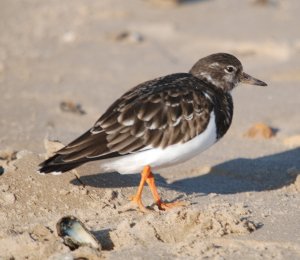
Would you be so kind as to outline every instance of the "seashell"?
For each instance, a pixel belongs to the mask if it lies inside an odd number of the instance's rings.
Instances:
[[[95,249],[101,250],[101,246],[99,242],[84,225],[80,220],[73,216],[65,216],[58,221],[56,225],[58,235],[63,238],[64,242],[64,244],[68,246],[72,250],[74,250],[81,246],[87,245]]]

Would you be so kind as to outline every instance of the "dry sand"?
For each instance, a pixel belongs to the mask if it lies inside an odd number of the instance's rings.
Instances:
[[[299,1],[251,1],[217,0],[189,1],[153,0],[51,1],[28,0],[24,1],[1,0],[0,5],[0,88],[1,92],[0,127],[0,259],[72,259],[78,257],[89,259],[270,259],[300,259],[300,131],[299,104],[300,64]],[[78,181],[73,171],[60,176],[41,176],[36,173],[37,165],[53,147],[43,140],[52,139],[67,143],[91,126],[110,103],[131,87],[143,81],[169,73],[187,71],[197,59],[214,52],[230,52],[239,57],[248,73],[267,82],[268,88],[241,86],[234,91],[235,109],[234,121],[227,135],[215,146],[185,164],[156,172],[160,192],[166,200],[180,199],[189,202],[189,206],[161,212],[154,206],[149,214],[125,210],[129,196],[133,194],[139,181],[139,175],[99,174],[97,164],[86,165],[77,170],[83,185]],[[101,253],[85,246],[73,251],[62,243],[55,230],[56,222],[65,215],[76,215],[102,243]],[[252,126],[261,122],[270,126],[273,134],[246,134]],[[145,205],[152,205],[150,193],[147,187],[144,192]]]

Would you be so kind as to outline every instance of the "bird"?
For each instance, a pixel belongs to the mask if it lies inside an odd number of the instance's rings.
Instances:
[[[90,129],[58,151],[51,157],[40,164],[39,173],[44,174],[58,174],[69,171],[88,162],[99,160],[101,172],[117,172],[125,174],[141,173],[141,179],[136,194],[130,199],[143,213],[148,210],[142,202],[143,187],[148,184],[156,205],[161,210],[169,209],[183,204],[179,202],[166,203],[162,200],[158,192],[153,173],[159,169],[184,162],[196,156],[214,144],[223,137],[230,127],[233,116],[233,102],[231,91],[240,83],[262,86],[268,86],[265,82],[255,78],[244,72],[242,64],[235,56],[227,53],[214,53],[199,60],[194,64],[188,73],[175,73],[153,79],[140,84],[132,88],[111,104],[108,108]]]

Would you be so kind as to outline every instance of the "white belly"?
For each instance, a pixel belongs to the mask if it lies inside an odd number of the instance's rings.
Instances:
[[[213,111],[210,115],[210,120],[208,125],[205,131],[196,137],[189,141],[183,144],[178,144],[172,145],[164,149],[158,148],[148,150],[134,154],[128,155],[121,157],[108,161],[104,161],[100,164],[102,169],[107,172],[112,171],[116,171],[122,174],[127,174],[136,173],[142,171],[144,166],[149,165],[155,170],[164,167],[169,166],[183,162],[193,157],[202,152],[208,148],[216,142],[217,138],[216,130],[215,115]]]

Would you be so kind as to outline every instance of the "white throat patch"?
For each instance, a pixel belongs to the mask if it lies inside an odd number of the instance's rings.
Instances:
[[[218,87],[220,87],[220,86],[219,82],[214,80],[209,73],[205,72],[201,72],[200,75],[210,83]]]

